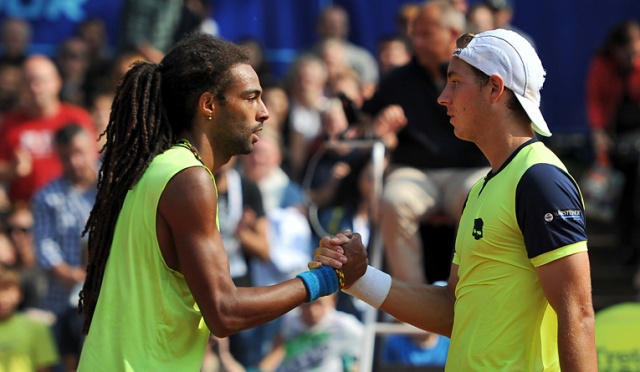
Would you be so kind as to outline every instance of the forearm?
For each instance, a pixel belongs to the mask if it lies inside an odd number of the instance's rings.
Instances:
[[[273,350],[262,359],[258,366],[260,371],[275,371],[285,358],[286,354],[285,350],[283,345],[276,345]]]
[[[560,363],[562,371],[597,371],[597,356],[595,344],[594,327],[594,314],[591,308],[576,309],[577,315],[564,319],[560,315],[558,321],[558,351],[560,359]]]
[[[218,289],[218,293],[213,295],[213,300],[200,306],[208,326],[212,333],[218,337],[226,337],[237,332],[263,324],[283,315],[306,301],[308,295],[303,280],[296,278],[272,286],[264,287],[234,287],[227,290]]]
[[[452,333],[454,310],[455,297],[448,287],[445,287],[393,280],[390,292],[380,309],[393,316],[399,320],[425,330],[450,337]]]
[[[73,288],[77,284],[81,283],[84,279],[85,273],[83,269],[76,267],[71,266],[66,263],[62,263],[51,267],[50,271],[54,278],[69,288]]]

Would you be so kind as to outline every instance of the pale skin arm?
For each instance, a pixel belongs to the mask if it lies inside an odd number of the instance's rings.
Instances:
[[[426,285],[421,283],[412,283],[394,279],[389,294],[380,309],[399,320],[425,330],[450,337],[452,332],[455,298],[455,289],[458,279],[458,266],[452,264],[449,281],[447,286]]]
[[[256,257],[263,261],[269,260],[268,227],[268,219],[264,216],[258,218],[253,210],[247,208],[243,212],[243,216],[238,227],[237,235],[245,251],[248,255]]]
[[[407,282],[394,279],[388,296],[381,306],[381,310],[393,316],[399,320],[425,330],[450,337],[452,332],[455,297],[455,290],[458,280],[458,265],[452,265],[448,284],[446,287]],[[362,264],[366,265],[366,256],[358,253],[364,250],[359,234],[354,233],[350,240],[351,233],[347,231],[343,234],[338,234],[335,238],[325,237],[320,242],[320,247],[314,251],[314,260],[309,264],[310,268],[317,267],[322,264],[337,268],[342,268],[345,274],[345,287],[350,287],[364,272],[361,268]],[[344,250],[344,255],[335,249],[341,245]]]
[[[284,343],[282,339],[281,335],[277,335],[274,341],[273,347],[271,351],[262,359],[258,365],[260,371],[268,372],[275,371],[285,358],[286,354]]]
[[[75,267],[71,266],[66,263],[61,263],[61,264],[51,267],[50,271],[53,276],[62,284],[68,289],[71,289],[78,284],[84,282],[86,275],[86,269],[83,267]]]
[[[216,227],[217,199],[215,188],[208,172],[200,167],[193,167],[180,172],[169,181],[160,200],[158,209],[157,230],[161,250],[167,265],[183,274],[208,327],[215,336],[224,337],[245,329],[257,326],[280,316],[304,302],[307,297],[306,289],[301,279],[297,278],[269,287],[260,287],[238,288],[233,284],[229,271],[229,265],[220,234]]]
[[[552,262],[537,268],[538,276],[544,292],[550,304],[557,314],[558,318],[558,349],[562,371],[597,371],[597,357],[594,332],[594,311],[592,302],[590,272],[588,255],[585,251]]]

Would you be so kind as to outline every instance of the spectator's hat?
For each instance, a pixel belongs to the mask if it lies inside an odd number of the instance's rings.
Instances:
[[[544,136],[552,136],[540,109],[541,96],[540,91],[544,83],[546,74],[541,62],[535,50],[527,40],[514,31],[502,29],[488,31],[475,35],[466,46],[455,51],[454,56],[463,60],[489,76],[498,75],[503,79],[506,87],[513,91],[531,120],[533,129],[538,133]]]

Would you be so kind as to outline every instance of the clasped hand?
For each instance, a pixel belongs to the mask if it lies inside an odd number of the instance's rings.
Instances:
[[[362,243],[360,234],[345,230],[334,237],[326,236],[320,240],[319,247],[314,250],[314,258],[308,265],[309,269],[313,269],[325,265],[338,269],[343,269],[345,282],[344,288],[348,288],[365,273],[368,265],[368,259],[366,249]]]

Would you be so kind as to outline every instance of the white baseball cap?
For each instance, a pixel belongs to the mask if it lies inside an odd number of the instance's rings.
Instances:
[[[454,56],[463,60],[488,75],[498,75],[503,79],[506,87],[512,90],[528,115],[534,130],[541,135],[546,136],[552,135],[540,110],[541,92],[546,73],[535,50],[527,40],[514,31],[503,29],[495,29],[475,35],[466,47],[458,49],[454,52]]]

